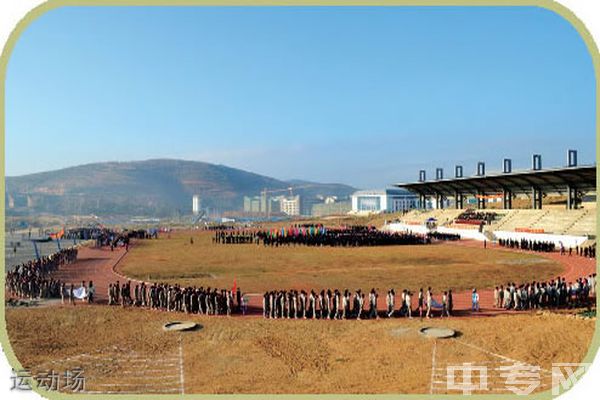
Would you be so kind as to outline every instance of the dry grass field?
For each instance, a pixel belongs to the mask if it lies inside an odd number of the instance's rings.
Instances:
[[[552,362],[579,362],[586,353],[594,331],[594,321],[567,318],[561,315],[512,315],[482,318],[423,321],[418,320],[334,321],[264,320],[260,317],[238,318],[175,315],[163,312],[103,306],[53,307],[51,308],[8,309],[6,314],[8,331],[12,346],[23,366],[34,371],[62,370],[83,367],[88,392],[117,392],[180,393],[182,389],[188,393],[451,393],[443,383],[447,366],[469,362],[488,367],[492,375],[499,366],[520,362],[542,367],[542,386],[537,390],[548,390],[551,380],[548,372]],[[425,338],[418,331],[422,326],[448,326],[461,332],[457,339],[437,340]],[[194,321],[204,326],[200,330],[182,333],[166,332],[161,329],[163,323],[178,318]],[[499,375],[490,378],[491,393],[503,393]]]
[[[138,241],[117,269],[127,276],[142,280],[227,288],[232,286],[234,278],[243,291],[256,292],[284,288],[344,288],[369,290],[373,287],[382,290],[392,287],[416,290],[420,287],[432,286],[436,290],[451,288],[456,291],[467,290],[473,287],[488,288],[511,281],[518,282],[553,278],[562,271],[559,264],[535,254],[523,254],[479,248],[471,248],[442,244],[428,245],[349,248],[320,248],[299,246],[273,248],[250,244],[224,245],[212,244],[212,232],[189,232],[174,232],[169,237],[163,236],[157,240]],[[190,245],[190,236],[194,242]]]
[[[80,305],[56,307],[7,308],[6,319],[11,345],[22,365],[33,372],[62,371],[83,368],[87,392],[94,393],[148,393],[161,394],[196,393],[460,393],[447,387],[446,368],[470,362],[489,370],[490,393],[509,395],[499,369],[519,363],[540,367],[541,391],[550,389],[552,362],[579,362],[586,354],[594,332],[595,321],[570,318],[566,315],[533,313],[429,320],[386,319],[357,321],[265,320],[259,316],[241,317],[222,317],[178,314],[137,308]],[[508,281],[536,280],[554,277],[564,270],[559,263],[539,255],[448,244],[362,248],[265,247],[253,245],[218,245],[212,243],[212,232],[176,232],[156,240],[137,241],[118,266],[122,273],[140,279],[203,286],[230,287],[235,279],[245,292],[257,292],[272,288],[375,287],[384,290],[388,287],[415,289],[422,285],[466,291],[473,286],[484,288]],[[425,326],[445,326],[459,331],[456,339],[430,340],[418,332]],[[202,329],[181,333],[163,331],[162,324],[175,320],[191,320],[201,325]]]

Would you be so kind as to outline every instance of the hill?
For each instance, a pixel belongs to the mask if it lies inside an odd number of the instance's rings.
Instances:
[[[193,194],[200,194],[203,206],[222,211],[242,209],[244,196],[256,196],[264,189],[275,190],[298,186],[294,192],[308,198],[318,195],[332,195],[346,197],[356,189],[340,184],[323,184],[304,181],[300,184],[280,180],[230,167],[202,162],[164,159],[142,161],[95,163],[71,167],[58,170],[6,178],[6,215],[19,215],[45,213],[64,215],[94,214],[99,215],[146,215],[167,216],[191,213],[191,199]]]

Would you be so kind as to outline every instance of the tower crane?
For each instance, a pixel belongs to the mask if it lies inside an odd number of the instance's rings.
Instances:
[[[289,186],[288,188],[276,189],[272,189],[264,188],[261,192],[261,202],[265,201],[264,202],[265,206],[265,210],[264,210],[266,218],[270,218],[270,208],[267,202],[268,199],[267,194],[274,193],[279,193],[288,191],[290,196],[293,196],[293,189],[302,189],[319,186],[315,184],[306,184],[308,185],[294,186]]]

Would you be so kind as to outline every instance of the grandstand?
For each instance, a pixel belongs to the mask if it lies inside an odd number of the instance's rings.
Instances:
[[[389,225],[387,229],[396,230],[429,231],[433,230],[459,234],[465,238],[480,240],[510,239],[519,240],[525,238],[529,240],[552,241],[557,244],[573,246],[596,240],[596,208],[595,204],[596,182],[596,165],[577,166],[577,151],[568,150],[568,166],[557,168],[542,169],[540,155],[534,155],[531,170],[512,172],[512,160],[505,159],[503,173],[486,174],[484,162],[478,163],[476,176],[462,177],[463,166],[457,166],[454,178],[444,179],[441,169],[436,169],[436,179],[427,181],[425,171],[419,171],[419,182],[395,185],[412,191],[420,196],[421,207],[431,203],[428,198],[435,197],[435,204],[443,207],[447,199],[453,199],[454,209],[417,210],[409,212],[398,222]],[[530,209],[513,209],[513,200],[529,199]],[[465,210],[462,205],[469,197],[476,198],[477,210]],[[503,209],[484,210],[489,202],[502,198]],[[549,198],[566,198],[563,209]],[[594,199],[593,203],[582,203],[590,195]],[[522,200],[514,203],[522,205]],[[542,209],[545,197],[547,202]]]
[[[489,225],[484,226],[486,231],[507,231],[556,234],[561,235],[570,235],[595,237],[596,225],[596,210],[583,209],[575,210],[546,209],[541,210],[522,209],[524,210],[496,210],[496,219]],[[478,224],[459,223],[458,217],[466,210],[444,209],[433,209],[431,210],[415,210],[411,211],[401,218],[400,222],[409,225],[424,225],[429,219],[435,219],[438,226],[445,226],[460,229],[480,229]]]
[[[513,209],[513,199],[520,198],[529,198],[532,209],[542,209],[543,199],[549,195],[566,196],[566,209],[578,209],[586,194],[596,193],[596,165],[577,165],[577,152],[569,149],[568,156],[568,165],[564,167],[542,169],[541,160],[541,155],[534,155],[531,170],[512,171],[512,160],[504,159],[504,170],[500,173],[486,174],[485,163],[479,161],[476,175],[467,177],[462,176],[463,166],[456,165],[454,178],[443,178],[443,169],[437,168],[435,180],[426,180],[426,171],[420,170],[418,182],[397,184],[395,186],[409,190],[419,195],[421,208],[431,203],[428,199],[434,196],[436,205],[443,208],[446,200],[453,199],[455,209],[462,209],[465,201],[470,198],[476,200],[478,209],[485,209],[490,200],[501,198],[504,209]]]
[[[507,211],[504,217],[494,227],[495,230],[511,231],[515,231],[519,229],[533,229],[535,224],[537,223],[546,216],[550,215],[549,219],[555,214],[550,212],[552,210],[540,210],[524,209],[522,210],[513,210]]]
[[[596,210],[582,210],[584,211],[578,218],[565,228],[561,234],[578,236],[579,235],[587,235],[595,238],[596,234]]]
[[[424,225],[427,221],[431,219],[435,219],[438,225],[444,225],[452,222],[465,210],[449,209],[434,209],[432,210],[413,210],[411,211],[401,218],[401,222],[411,225]]]
[[[495,210],[495,219],[489,224],[461,223],[459,218],[465,210],[442,210],[438,209],[428,210],[414,210],[408,213],[399,221],[388,224],[385,229],[403,231],[424,232],[428,230],[436,230],[441,232],[458,234],[465,238],[479,240],[491,240],[511,238],[518,240],[522,238],[544,241],[552,241],[570,246],[594,243],[596,236],[596,209],[565,210],[549,208],[542,210]],[[435,227],[428,225],[427,220],[436,219]]]

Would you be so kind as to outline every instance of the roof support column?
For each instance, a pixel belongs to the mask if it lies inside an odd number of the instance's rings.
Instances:
[[[478,209],[485,209],[486,207],[486,202],[485,193],[481,192],[479,192],[477,196],[477,203]]]
[[[424,194],[420,194],[419,197],[419,208],[423,210],[425,210],[427,207],[427,198]]]
[[[574,187],[568,184],[567,189],[567,209],[577,209],[578,207],[578,198],[577,189]]]
[[[444,197],[441,193],[437,193],[436,196],[436,208],[439,209],[443,209],[444,207]]]
[[[455,193],[455,208],[458,209],[462,209],[463,207],[463,194],[457,191]]]
[[[503,208],[506,209],[512,209],[512,192],[509,190],[503,190]]]
[[[532,208],[535,209],[542,209],[542,199],[543,195],[542,190],[535,187],[531,187],[532,193]]]

